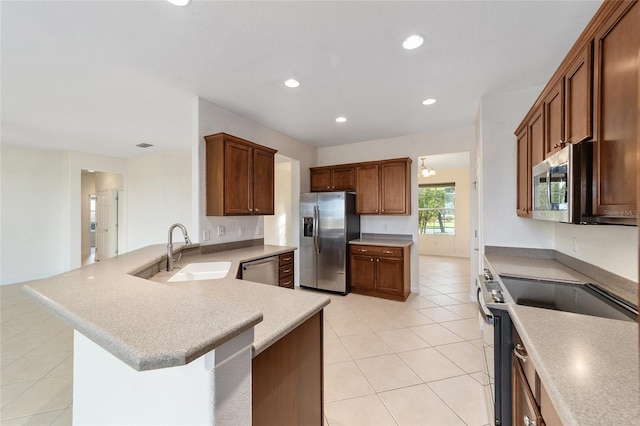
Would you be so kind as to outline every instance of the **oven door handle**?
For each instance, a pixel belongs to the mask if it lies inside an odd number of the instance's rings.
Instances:
[[[479,287],[477,291],[477,297],[479,309],[479,312],[482,317],[484,322],[490,325],[493,325],[493,316],[490,311],[487,307],[484,301],[482,294],[482,289]]]

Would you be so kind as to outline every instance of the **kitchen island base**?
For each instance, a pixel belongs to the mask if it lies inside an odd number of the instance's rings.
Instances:
[[[148,425],[173,425],[177,424],[224,425],[251,424],[251,367],[253,328],[185,365],[144,371],[136,371],[76,330],[74,338],[73,425],[120,425],[125,424]]]

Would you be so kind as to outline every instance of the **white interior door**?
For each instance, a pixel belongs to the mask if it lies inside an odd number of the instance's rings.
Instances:
[[[118,254],[118,191],[114,190],[104,190],[97,193],[96,210],[96,247],[95,260],[98,261],[114,256]]]

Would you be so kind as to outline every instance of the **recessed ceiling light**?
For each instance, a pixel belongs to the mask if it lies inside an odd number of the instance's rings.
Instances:
[[[190,0],[168,0],[170,3],[176,6],[187,6],[190,2]]]
[[[340,117],[338,117],[334,120],[339,123],[343,123],[347,121],[347,118],[342,116]]]
[[[287,87],[292,88],[296,88],[300,86],[300,82],[297,80],[293,79],[289,79],[284,82],[284,83]]]
[[[427,98],[429,99],[425,99],[422,103],[424,105],[431,105],[436,103],[437,101],[438,100],[431,98]]]
[[[416,48],[422,45],[424,40],[422,36],[416,35],[412,35],[405,39],[403,43],[403,47],[408,50],[411,50]]]
[[[152,144],[144,143],[140,143],[136,145],[137,147],[144,148],[148,148],[153,146]]]

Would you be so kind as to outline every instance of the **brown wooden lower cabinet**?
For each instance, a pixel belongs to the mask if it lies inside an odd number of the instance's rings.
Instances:
[[[294,288],[294,252],[290,252],[279,255],[279,287]]]
[[[253,359],[252,364],[252,425],[323,425],[323,312],[320,311]]]
[[[350,245],[350,281],[351,291],[354,293],[402,301],[406,300],[410,293],[410,247],[394,247],[363,245]]]

